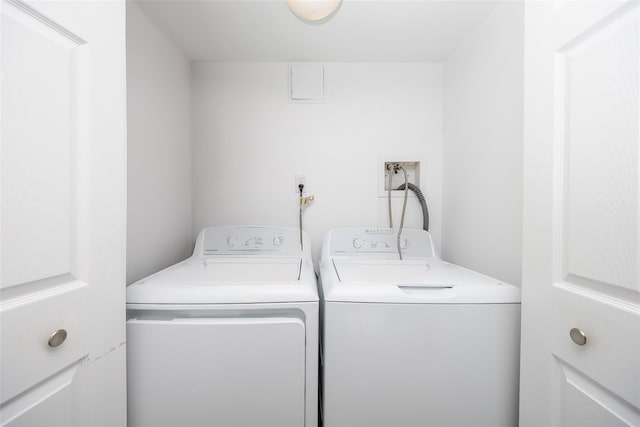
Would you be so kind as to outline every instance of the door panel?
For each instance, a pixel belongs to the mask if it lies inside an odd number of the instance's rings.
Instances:
[[[45,381],[32,388],[29,392],[13,399],[2,407],[3,414],[2,421],[8,427],[32,427],[36,426],[59,427],[65,427],[84,424],[79,419],[79,411],[75,410],[76,402],[81,394],[82,381],[78,379],[82,371],[82,362],[77,362],[50,377]]]
[[[0,391],[1,402],[4,402],[23,392],[43,379],[86,357],[86,321],[87,285],[81,282],[77,282],[50,288],[45,291],[31,294],[23,298],[4,303],[0,315],[2,327],[2,341],[0,367],[2,374],[2,387]],[[49,337],[58,329],[65,329],[67,336],[63,343],[56,347],[51,347],[48,343]]]
[[[125,213],[124,177],[126,144],[124,129],[124,71],[116,66],[124,63],[124,45],[118,46],[118,21],[124,22],[124,4],[116,2],[41,2],[6,0],[0,2],[2,130],[0,152],[0,336],[2,342],[0,368],[0,425],[105,425],[87,409],[94,398],[107,384],[97,384],[95,375],[89,375],[95,359],[106,357],[124,343],[124,226],[112,212]],[[109,381],[122,383],[116,395],[100,395],[102,406],[109,407],[124,420],[124,367],[122,363],[112,369]],[[65,330],[66,338],[57,346],[48,339],[57,330]],[[110,196],[107,209],[100,209],[103,195]],[[99,337],[113,337],[104,345],[96,345]],[[97,62],[104,56],[110,56],[111,65]],[[110,154],[99,153],[105,146],[114,151]],[[100,316],[97,307],[114,315]],[[99,239],[105,229],[111,239]],[[100,268],[103,260],[110,261],[108,268]],[[102,90],[112,88],[107,97]],[[109,194],[114,188],[120,194]]]
[[[82,61],[84,41],[21,3],[2,3],[2,118],[1,231],[2,255],[0,318],[2,341],[1,359],[2,383],[0,395],[3,425],[29,425],[44,417],[48,423],[66,424],[74,418],[72,405],[82,387],[71,384],[76,376],[68,374],[70,368],[88,356],[86,341],[88,284],[78,279],[77,262],[72,257],[78,254],[79,239],[86,238],[76,226],[87,212],[74,212],[88,194],[77,192],[76,181],[90,179],[77,170],[82,151],[77,148],[84,142],[78,139],[77,109],[89,108],[83,101],[80,75],[86,74],[86,61]],[[59,329],[64,329],[68,336],[60,346],[52,347],[48,344],[49,336]],[[8,419],[8,406],[21,416]],[[42,389],[53,389],[48,395],[42,395]],[[61,376],[67,379],[63,385],[59,384]]]
[[[556,25],[585,20],[589,25],[575,25],[575,33],[565,33],[565,40],[556,39],[554,58],[555,87],[554,132],[555,158],[554,224],[555,236],[554,283],[552,291],[552,352],[561,366],[569,366],[592,381],[600,390],[610,390],[609,401],[619,401],[620,408],[627,402],[633,405],[636,418],[640,416],[640,324],[638,226],[639,216],[638,155],[640,50],[637,2],[621,3],[614,10],[600,10],[600,19],[584,12],[590,5],[569,2],[558,7]],[[582,404],[593,416],[615,419],[617,415],[592,396],[585,390],[564,382],[565,405],[554,414],[556,422],[582,422],[584,414],[577,410]],[[587,336],[587,345],[577,345],[570,339],[569,330],[579,327]]]
[[[640,307],[607,297],[601,294],[587,291],[578,287],[567,285],[555,285],[553,291],[553,312],[552,345],[553,353],[557,359],[588,376],[604,388],[614,391],[620,399],[640,408],[640,365],[638,357],[640,353]],[[581,346],[574,343],[570,337],[569,332],[573,327],[579,327],[586,335],[587,343]]]
[[[72,79],[72,67],[77,66],[71,59],[83,44],[62,34],[57,30],[10,4],[5,4],[2,16],[3,106],[2,195],[2,238],[3,242],[2,261],[2,288],[13,286],[71,272],[71,161],[74,142],[72,135],[74,124],[72,119],[73,95],[72,87],[78,83]]]
[[[560,425],[570,427],[599,427],[606,426],[611,427],[634,426],[640,425],[640,418],[635,410],[599,384],[584,376],[564,363],[560,363],[558,373],[560,393],[559,405]]]
[[[572,275],[584,279],[578,286],[589,286],[584,282],[594,282],[639,292],[638,209],[638,76],[640,72],[638,60],[638,9],[626,7],[611,14],[584,31],[573,35],[570,41],[556,51],[556,143],[560,152],[557,172],[564,184],[558,201],[563,217],[558,225],[562,229],[561,254],[564,279],[573,282]]]
[[[640,36],[639,1],[594,1],[527,2],[525,10],[525,131],[523,301],[520,425],[640,425],[640,307],[640,187],[639,174],[640,154],[638,145],[640,126]],[[586,334],[586,343],[569,335],[573,328]]]

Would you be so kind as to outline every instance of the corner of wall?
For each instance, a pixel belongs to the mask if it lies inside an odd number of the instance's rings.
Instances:
[[[523,89],[524,65],[523,61],[524,37],[523,2],[505,2],[499,4],[475,30],[444,62],[443,201],[443,258],[517,285],[521,283],[522,235]]]
[[[131,283],[187,257],[193,247],[191,232],[192,223],[191,128],[191,77],[190,64],[183,53],[160,30],[136,2],[127,2],[127,137],[128,167],[127,190],[128,194],[127,223],[127,283]]]

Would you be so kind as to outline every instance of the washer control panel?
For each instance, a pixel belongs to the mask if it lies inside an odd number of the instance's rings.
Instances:
[[[381,228],[351,228],[347,229],[335,229],[331,231],[330,249],[331,255],[385,254],[397,254],[398,250],[397,229]],[[430,257],[434,255],[430,234],[423,230],[413,229],[403,229],[400,238],[400,248],[404,255],[416,257]]]
[[[282,227],[211,227],[203,230],[204,236],[203,255],[226,254],[236,254],[244,252],[253,253],[259,252],[272,253],[279,255],[289,255],[301,253],[299,230]]]

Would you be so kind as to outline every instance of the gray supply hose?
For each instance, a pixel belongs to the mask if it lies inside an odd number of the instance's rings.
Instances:
[[[412,183],[408,183],[408,188],[415,193],[421,205],[423,214],[423,228],[425,231],[429,231],[429,214],[428,209],[425,198],[422,192],[419,187]],[[405,184],[401,184],[396,190],[405,190]]]
[[[391,168],[390,167],[388,171],[389,175],[388,184],[387,188],[388,204],[389,224],[389,228],[393,229],[392,212],[391,193],[391,189],[393,172]]]
[[[407,172],[402,165],[399,169],[403,171],[405,183],[404,194],[404,199],[401,217],[399,228],[397,236],[397,248],[400,260],[404,259],[403,258],[401,250],[401,246],[400,242],[402,230],[403,228],[406,209],[407,200],[408,192],[408,179]]]

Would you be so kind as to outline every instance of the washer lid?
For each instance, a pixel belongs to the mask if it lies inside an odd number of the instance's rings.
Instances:
[[[396,303],[439,303],[443,304],[460,303],[466,304],[471,303],[520,303],[520,291],[517,287],[444,261],[434,257],[428,258],[406,260],[376,259],[333,258],[332,262],[337,281],[330,288],[324,298],[328,301]]]
[[[213,257],[191,258],[137,282],[127,287],[127,304],[208,304],[317,301],[318,297],[312,268],[306,264],[300,256],[261,257],[256,255],[244,257]]]

